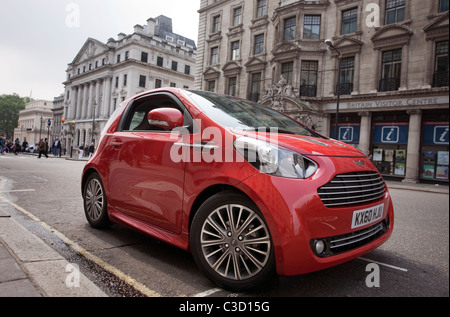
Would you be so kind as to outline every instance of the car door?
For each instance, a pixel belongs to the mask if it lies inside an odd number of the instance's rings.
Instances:
[[[190,116],[180,103],[166,94],[159,94],[143,100],[134,102],[130,110],[125,112],[125,117],[121,120],[123,127],[112,136],[112,145],[117,153],[116,159],[110,163],[110,177],[109,181],[110,193],[110,201],[117,211],[146,223],[177,233],[181,233],[183,187],[185,164],[182,160],[174,163],[170,156],[170,151],[177,139],[172,137],[170,131],[164,131],[156,129],[148,124],[147,115],[149,111],[159,107],[176,107],[187,116]]]

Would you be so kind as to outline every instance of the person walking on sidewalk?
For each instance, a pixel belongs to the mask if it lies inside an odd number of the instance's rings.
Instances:
[[[38,150],[39,148],[39,153],[38,158],[42,158],[41,157],[43,153],[48,159],[47,150],[47,145],[45,141],[41,138],[40,141],[39,146]]]

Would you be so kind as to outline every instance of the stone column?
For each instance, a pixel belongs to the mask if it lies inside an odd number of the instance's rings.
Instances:
[[[111,97],[111,82],[112,78],[111,76],[107,76],[104,80],[105,89],[103,99],[102,112],[102,116],[106,118],[110,117],[109,116],[109,112]]]
[[[78,92],[79,88],[78,86],[73,86],[71,92],[71,101],[70,108],[65,118],[68,119],[72,120],[73,119],[76,117],[77,105]]]
[[[82,108],[81,115],[81,119],[85,119],[87,114],[88,100],[88,87],[89,83],[85,84],[83,92]]]
[[[83,104],[83,92],[84,86],[82,85],[80,85],[78,89],[77,99],[76,106],[76,113],[74,118],[77,119],[81,118],[81,111]]]
[[[421,110],[410,110],[406,112],[410,115],[409,128],[406,164],[406,172],[404,182],[414,183],[418,183],[420,155],[421,126]]]
[[[90,82],[89,94],[88,98],[87,109],[87,119],[91,119],[93,115],[94,99],[93,91],[94,87],[94,82]]]
[[[358,113],[361,117],[360,132],[360,137],[359,148],[364,154],[369,155],[371,136],[370,138],[371,124],[371,116],[372,116],[371,112],[362,112]]]

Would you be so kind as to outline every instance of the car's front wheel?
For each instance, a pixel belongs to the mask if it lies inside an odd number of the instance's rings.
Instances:
[[[268,227],[256,205],[245,196],[231,191],[225,191],[211,197],[200,207],[194,218],[191,226],[190,239],[192,253],[197,264],[203,271],[207,277],[222,287],[236,291],[240,291],[257,286],[269,278],[274,272],[275,265],[273,245]]]
[[[104,187],[100,177],[97,173],[91,173],[85,183],[83,191],[84,208],[86,217],[90,225],[95,228],[104,228],[109,226],[110,222],[109,217],[107,211],[107,205]]]

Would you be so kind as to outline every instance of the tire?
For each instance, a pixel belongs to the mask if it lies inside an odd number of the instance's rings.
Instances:
[[[95,228],[99,229],[108,228],[111,224],[108,214],[107,209],[107,202],[104,187],[100,177],[97,173],[92,173],[88,178],[85,184],[83,191],[83,196],[85,215],[90,225]]]
[[[233,291],[241,291],[255,287],[261,284],[271,277],[275,271],[275,260],[272,241],[268,227],[256,205],[246,197],[233,191],[224,191],[211,197],[202,204],[192,221],[190,236],[191,249],[195,262],[209,279],[220,286]]]

